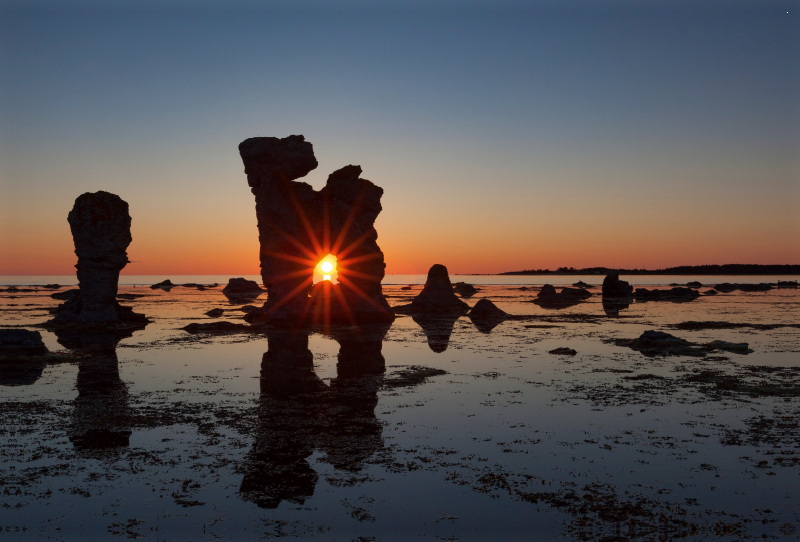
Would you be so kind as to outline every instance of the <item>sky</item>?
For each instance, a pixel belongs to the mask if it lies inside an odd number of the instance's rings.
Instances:
[[[78,195],[102,189],[117,194],[130,204],[133,239],[125,274],[258,274],[258,240],[254,204],[236,146],[247,137],[301,134],[313,144],[319,166],[302,180],[319,189],[334,170],[353,163],[385,191],[376,227],[389,274],[424,273],[437,262],[454,273],[493,273],[519,269],[596,266],[654,268],[677,265],[740,263],[800,264],[800,3],[782,0],[684,2],[494,1],[324,2],[320,0],[199,2],[0,0],[0,275],[74,274],[75,254],[66,217]]]

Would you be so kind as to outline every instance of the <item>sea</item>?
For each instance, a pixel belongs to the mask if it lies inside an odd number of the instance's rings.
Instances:
[[[631,301],[611,306],[600,299],[601,276],[550,275],[546,276],[451,275],[451,280],[474,284],[478,292],[460,298],[469,305],[488,298],[508,316],[488,323],[465,314],[399,316],[393,323],[284,329],[248,326],[242,318],[267,296],[228,297],[221,291],[229,276],[122,276],[119,301],[151,320],[143,328],[101,333],[56,331],[44,325],[62,300],[51,297],[77,284],[75,276],[0,277],[0,328],[38,330],[50,355],[0,362],[0,540],[89,540],[135,538],[157,541],[269,540],[275,538],[330,541],[518,541],[740,540],[747,539],[798,540],[800,533],[800,293],[796,288],[711,293],[721,283],[769,283],[799,278],[780,276],[624,276],[633,286],[662,289],[698,280],[700,296],[690,301]],[[382,288],[391,306],[407,304],[423,288],[424,275],[387,275]],[[544,306],[536,301],[542,285],[569,286],[579,281],[589,284],[590,298],[565,306]],[[674,336],[673,350],[648,349],[641,335],[654,331]],[[190,323],[233,323],[224,333],[189,332]],[[150,289],[167,278],[176,285],[194,283],[220,286]]]

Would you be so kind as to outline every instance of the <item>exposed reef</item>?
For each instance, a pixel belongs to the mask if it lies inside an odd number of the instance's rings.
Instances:
[[[637,301],[667,301],[680,302],[691,301],[698,298],[700,294],[696,289],[685,287],[675,287],[668,290],[660,289],[649,290],[645,288],[638,288],[635,290],[634,297]]]
[[[261,276],[269,297],[262,308],[247,315],[247,321],[291,325],[320,318],[339,323],[390,321],[395,317],[382,292],[381,281],[385,274],[384,256],[378,245],[374,222],[380,212],[383,189],[360,177],[361,168],[353,164],[332,172],[323,190],[316,191],[308,184],[295,181],[317,167],[312,145],[300,134],[281,139],[273,137],[256,137],[245,140],[238,146],[251,190],[255,197],[259,233]],[[338,283],[329,285],[327,305],[314,302],[309,296],[315,265],[328,254],[336,255]]]
[[[667,333],[653,330],[647,330],[637,339],[616,339],[612,341],[617,345],[629,347],[649,357],[662,356],[688,356],[703,357],[713,351],[718,350],[744,354],[752,352],[747,343],[734,343],[717,340],[702,344],[694,343],[674,336]]]
[[[79,291],[58,308],[54,319],[47,323],[48,327],[84,327],[89,328],[142,326],[149,321],[144,315],[135,313],[131,308],[122,306],[116,300],[120,271],[129,263],[126,250],[132,240],[130,232],[131,220],[128,210],[128,204],[118,196],[107,192],[100,191],[95,193],[85,193],[78,197],[68,217],[78,261],[76,265]]]
[[[745,292],[762,292],[771,290],[772,286],[766,283],[752,284],[726,283],[723,283],[715,286],[715,288],[718,292],[729,293],[738,290]]]

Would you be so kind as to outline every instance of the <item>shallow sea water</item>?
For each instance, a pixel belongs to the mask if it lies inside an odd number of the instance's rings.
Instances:
[[[401,315],[392,325],[194,336],[180,329],[191,322],[242,321],[242,307],[265,299],[226,299],[220,287],[203,290],[180,287],[168,291],[121,285],[119,293],[145,296],[121,302],[152,318],[150,325],[117,342],[106,336],[62,336],[40,329],[49,349],[72,354],[67,360],[15,371],[0,368],[0,531],[2,540],[80,540],[118,537],[157,540],[258,540],[284,536],[324,540],[614,540],[800,538],[800,328],[762,326],[800,324],[800,293],[795,289],[703,296],[689,303],[635,302],[614,317],[606,314],[596,286],[587,302],[561,309],[546,309],[532,303],[540,284],[548,279],[571,283],[582,277],[514,277],[514,283],[484,285],[467,303],[486,297],[517,318],[482,331],[467,317],[418,319]],[[702,357],[649,357],[613,342],[658,329],[699,344],[718,339],[749,344],[749,354],[714,351]],[[41,287],[31,292],[0,292],[1,325],[32,327],[50,318],[48,310],[60,303]],[[383,286],[391,305],[407,303],[422,287],[414,280]],[[746,322],[760,327],[686,330],[673,327],[685,321]],[[776,277],[726,277],[727,282],[776,282]],[[576,356],[548,354],[558,346],[576,349]],[[709,277],[668,277],[669,282],[706,281]],[[203,314],[216,306],[227,311],[216,320]]]

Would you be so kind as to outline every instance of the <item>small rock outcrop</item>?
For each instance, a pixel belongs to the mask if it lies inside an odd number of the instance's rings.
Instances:
[[[107,192],[100,191],[95,193],[85,193],[77,198],[68,218],[78,259],[76,266],[80,292],[58,308],[55,318],[47,323],[53,327],[75,326],[84,327],[123,326],[138,326],[149,322],[144,315],[134,313],[131,308],[121,306],[116,299],[120,271],[128,264],[127,249],[132,240],[130,231],[131,221],[127,203],[118,196]]]
[[[455,292],[464,297],[468,297],[473,295],[477,293],[479,289],[472,285],[464,282],[458,282],[452,285]]]
[[[171,280],[167,279],[161,282],[150,286],[151,289],[162,289],[166,291],[168,291],[175,287],[176,285],[171,282]]]
[[[590,288],[593,286],[582,281],[579,281],[575,283],[574,282],[573,287],[584,288]]]
[[[396,308],[400,310],[404,309],[408,312],[447,312],[464,313],[469,310],[469,306],[455,295],[449,276],[447,268],[441,264],[435,264],[430,269],[423,289],[412,301],[409,305]]]
[[[632,296],[633,292],[633,287],[628,282],[620,280],[618,271],[613,271],[606,276],[603,282],[602,289],[602,296],[605,298],[623,298]]]
[[[223,288],[222,292],[227,295],[256,295],[264,291],[255,281],[249,280],[242,278],[230,278],[228,284]]]
[[[205,315],[216,318],[216,317],[220,317],[225,312],[224,309],[220,308],[215,308],[205,312]]]
[[[592,296],[592,294],[583,288],[572,288],[566,287],[562,288],[561,292],[557,292],[554,286],[546,283],[541,289],[537,297],[533,302],[545,308],[562,308],[575,305]]]
[[[504,321],[509,315],[504,311],[500,309],[488,299],[480,299],[468,314],[469,317],[478,330],[484,333],[489,333],[498,325]]]
[[[34,356],[47,354],[48,350],[44,344],[40,332],[16,328],[0,329],[0,357],[13,356]]]

